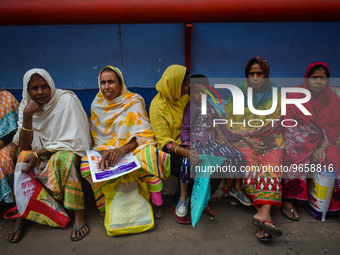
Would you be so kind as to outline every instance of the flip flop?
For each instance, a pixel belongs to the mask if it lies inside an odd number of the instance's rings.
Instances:
[[[72,229],[70,237],[71,241],[78,241],[84,238],[89,232],[88,231],[85,235],[78,237],[72,238],[73,231]],[[77,232],[83,228],[83,227],[87,225],[87,224],[85,221],[81,226],[77,228],[76,224],[74,222],[73,227],[76,231],[76,233],[79,233]]]
[[[181,224],[191,224],[191,220],[189,219],[187,218],[189,217],[184,217],[184,219],[182,218],[177,217],[175,210],[176,209],[170,208],[171,213],[172,213],[175,218],[176,221]]]
[[[264,236],[261,238],[257,236],[256,236],[259,241],[263,242],[267,242],[271,240],[272,239],[272,235],[268,233],[266,234],[268,234],[270,235],[266,237],[266,235],[265,237],[266,232],[261,229],[258,230],[264,233]]]
[[[211,217],[215,217],[216,215],[216,211],[213,209],[208,205],[207,205],[203,211],[203,213]]]
[[[295,217],[294,215],[296,211],[296,208],[294,207],[291,208],[286,206],[282,206],[281,211],[281,212],[284,216],[290,220],[295,221],[299,221],[300,219],[299,217]],[[292,216],[289,216],[284,213],[285,211],[288,212],[292,213]]]
[[[270,220],[258,221],[260,220],[253,219],[252,223],[257,227],[263,230],[268,233],[276,236],[280,236],[282,235],[282,231],[279,229],[275,227],[273,227],[267,224],[264,223],[267,222],[268,222],[274,225],[274,222]]]
[[[19,238],[15,240],[16,239],[7,240],[8,242],[13,243],[17,243],[21,241],[24,236],[25,232],[25,224],[24,224],[20,226],[18,227],[20,228],[15,229],[14,227],[14,223],[11,228],[11,230],[13,234],[13,238],[14,238],[17,232],[21,229],[22,229],[22,233],[20,234]]]

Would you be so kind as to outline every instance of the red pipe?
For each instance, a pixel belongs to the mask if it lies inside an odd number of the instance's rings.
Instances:
[[[185,34],[184,38],[185,54],[185,64],[190,73],[191,70],[191,37],[193,30],[193,25],[191,24],[185,24]]]
[[[293,21],[340,21],[340,0],[281,0],[239,0],[144,0],[55,0],[51,1],[45,0],[0,0],[0,25],[37,25],[60,24],[95,24],[150,23],[183,23],[206,22],[270,22]]]

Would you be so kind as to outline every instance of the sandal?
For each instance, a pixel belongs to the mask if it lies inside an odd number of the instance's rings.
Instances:
[[[263,233],[263,237],[258,237],[256,234],[257,239],[262,242],[267,242],[272,239],[272,235],[266,232],[261,229],[259,229],[259,232]],[[268,236],[265,235],[268,234]]]
[[[259,221],[261,220],[253,219],[252,223],[257,227],[261,229],[270,234],[277,236],[281,236],[283,234],[281,230],[279,228],[271,226],[267,224],[264,224],[267,222],[272,224],[275,225],[273,221],[269,220]]]
[[[9,240],[7,240],[8,242],[13,243],[17,243],[21,241],[24,236],[25,232],[25,224],[24,224],[20,226],[16,229],[14,227],[14,223],[11,228],[11,230],[13,234],[13,239]],[[18,239],[14,239],[15,236],[18,231],[21,230],[22,228],[22,231]]]
[[[295,217],[294,215],[296,211],[296,208],[294,207],[291,208],[286,206],[282,206],[281,211],[281,212],[284,216],[290,220],[295,221],[299,221],[300,219],[299,217]],[[288,212],[292,213],[292,216],[285,215],[287,214],[284,212]]]
[[[70,237],[71,241],[78,241],[84,238],[89,232],[88,232],[84,235],[82,235],[78,237],[72,238],[73,231],[72,229]],[[76,231],[77,234],[83,227],[87,226],[87,223],[85,222],[79,227],[78,228],[74,222],[73,227]]]
[[[164,213],[161,207],[162,206],[153,206],[156,208],[153,208],[153,213],[154,219],[162,219],[164,217]],[[160,214],[159,212],[160,209]]]
[[[213,209],[208,205],[207,205],[203,211],[203,213],[211,217],[215,217],[216,215],[216,211]]]

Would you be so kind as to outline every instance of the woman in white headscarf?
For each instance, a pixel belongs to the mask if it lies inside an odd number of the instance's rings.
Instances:
[[[41,182],[57,200],[62,200],[65,208],[74,211],[75,219],[71,236],[71,241],[77,241],[83,238],[88,232],[88,228],[85,221],[84,210],[84,198],[79,176],[75,168],[79,166],[79,160],[81,156],[85,156],[85,150],[90,149],[91,141],[87,118],[80,101],[73,92],[64,90],[56,89],[53,81],[48,72],[42,69],[31,69],[24,75],[23,84],[23,99],[19,108],[19,114],[18,131],[14,137],[13,141],[22,148],[18,161],[27,163],[27,168],[22,172],[31,172],[37,165],[41,172],[38,178]],[[18,242],[23,236],[24,232],[25,220],[19,217],[11,230],[7,231],[6,238],[9,242]]]

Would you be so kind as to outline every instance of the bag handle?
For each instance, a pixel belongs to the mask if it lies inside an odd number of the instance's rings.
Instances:
[[[37,187],[37,181],[34,175],[33,176],[33,172],[29,172],[29,174],[35,186]]]
[[[328,171],[328,166],[325,160],[321,158],[320,157],[319,164],[322,166],[320,167],[325,166],[325,171]]]
[[[326,161],[322,158],[320,158],[319,163],[320,164],[324,164],[326,167],[327,165]]]
[[[16,210],[17,210],[17,206],[15,206],[5,212],[4,214],[4,218],[7,219],[15,219],[20,217],[19,213],[18,212],[12,216],[9,216],[7,215]]]

